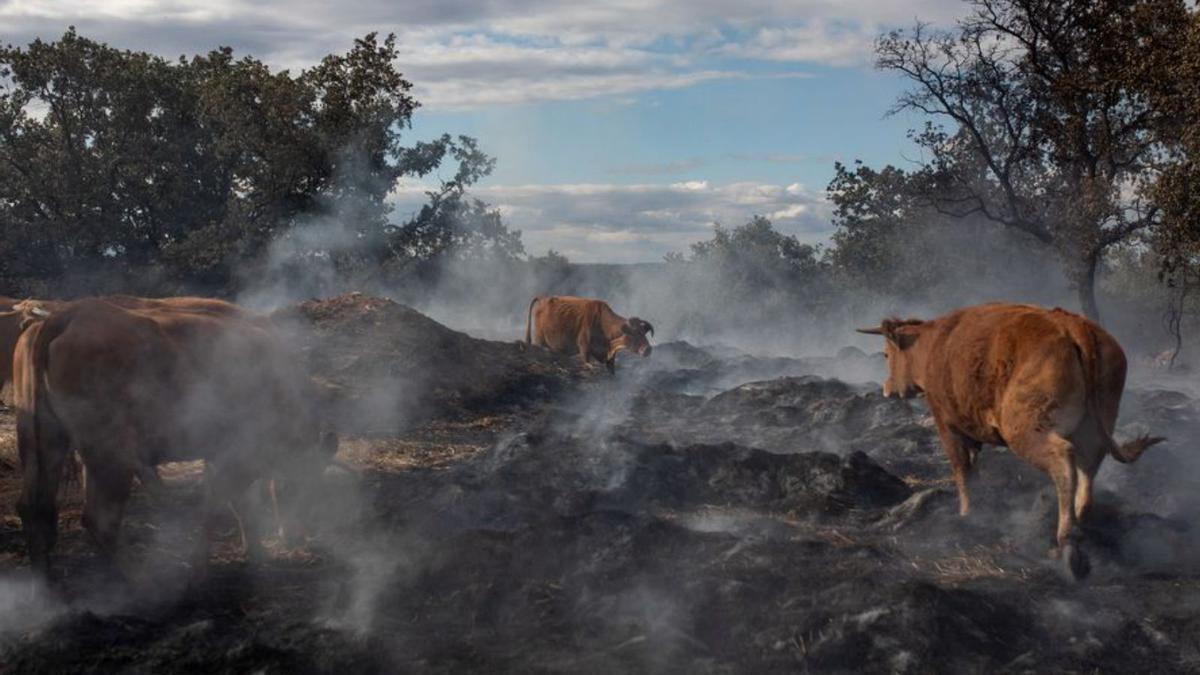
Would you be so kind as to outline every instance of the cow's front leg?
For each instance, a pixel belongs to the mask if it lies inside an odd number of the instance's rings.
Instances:
[[[229,502],[229,507],[237,521],[242,540],[243,554],[248,562],[257,564],[265,559],[265,551],[262,542],[262,535],[258,515],[254,509],[254,505],[249,497],[250,492],[246,490],[239,493]]]
[[[580,358],[585,369],[591,369],[591,338],[590,333],[585,331],[580,333],[577,339],[577,348]]]
[[[970,508],[970,500],[966,482],[968,472],[979,449],[980,444],[938,421],[937,426],[940,440],[951,467],[960,504],[960,516],[968,516]]]
[[[204,495],[200,516],[201,524],[200,531],[192,555],[192,585],[197,585],[207,578],[212,538],[216,530],[216,520],[221,510],[230,505],[248,489],[247,472],[235,462],[208,461],[205,468]]]

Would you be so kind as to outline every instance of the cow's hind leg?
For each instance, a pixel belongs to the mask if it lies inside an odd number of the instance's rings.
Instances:
[[[1085,422],[1070,438],[1076,450],[1075,456],[1077,477],[1077,488],[1074,506],[1077,520],[1082,523],[1091,506],[1093,489],[1093,479],[1106,455],[1109,442],[1107,432],[1096,426],[1090,426]]]
[[[32,415],[20,414],[18,421],[18,448],[22,469],[22,490],[16,507],[22,522],[32,567],[47,578],[50,572],[51,554],[57,539],[57,495],[69,446],[67,437],[56,427],[45,424],[36,429],[37,421]]]
[[[1094,475],[1098,469],[1099,462],[1084,467],[1080,461],[1076,467],[1076,474],[1077,484],[1074,505],[1074,511],[1077,522],[1082,523],[1091,506],[1092,500]]]
[[[1090,567],[1086,557],[1079,547],[1080,534],[1076,516],[1076,502],[1079,485],[1074,446],[1068,439],[1053,431],[1040,432],[1032,431],[1009,440],[1009,446],[1015,453],[1049,474],[1056,487],[1058,512],[1055,546],[1051,551],[1052,556],[1062,558],[1068,571],[1074,579],[1081,579],[1089,573]]]

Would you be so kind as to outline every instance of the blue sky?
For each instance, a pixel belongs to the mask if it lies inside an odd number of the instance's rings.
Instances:
[[[511,227],[522,230],[528,252],[540,255],[551,247],[578,261],[648,262],[710,235],[714,221],[733,226],[755,215],[769,216],[780,229],[810,242],[824,241],[830,233],[829,205],[824,193],[836,162],[903,163],[915,153],[904,132],[923,121],[909,116],[884,116],[905,83],[872,69],[872,41],[882,30],[910,26],[916,18],[945,27],[969,9],[961,0],[611,0],[607,2],[544,0],[409,0],[393,3],[343,0],[0,0],[3,40],[17,44],[36,38],[55,39],[71,24],[83,34],[122,47],[175,56],[227,45],[278,66],[299,70],[329,52],[346,50],[354,37],[373,31],[397,33],[401,52],[397,66],[408,76],[421,105],[410,137],[424,140],[445,133],[474,135],[499,166],[475,191],[502,211]],[[414,209],[427,185],[411,182],[400,185],[394,196],[399,217]]]
[[[413,137],[428,138],[445,131],[476,136],[499,161],[491,181],[502,184],[604,182],[633,185],[651,179],[803,183],[820,189],[829,181],[834,161],[860,158],[869,162],[897,162],[914,152],[904,135],[915,119],[907,115],[889,116],[885,114],[903,88],[898,78],[861,67],[808,67],[803,78],[718,80],[676,90],[650,92],[619,100],[608,97],[588,100],[515,105],[465,111],[420,110],[414,121]]]

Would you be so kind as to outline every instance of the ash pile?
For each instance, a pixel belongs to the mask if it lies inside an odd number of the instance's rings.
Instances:
[[[1,637],[4,662],[20,670],[210,670],[410,672],[992,672],[1193,672],[1200,667],[1200,541],[1194,528],[1196,460],[1186,450],[1200,428],[1200,401],[1168,390],[1127,390],[1119,434],[1132,435],[1145,425],[1175,440],[1132,466],[1105,465],[1087,531],[1094,573],[1083,585],[1067,581],[1045,553],[1053,533],[1054,503],[1048,478],[1001,449],[985,448],[972,478],[973,514],[960,519],[944,459],[923,404],[883,398],[869,381],[883,372],[879,357],[851,350],[821,359],[760,358],[727,348],[675,343],[658,344],[651,359],[622,358],[615,377],[581,368],[578,361],[458,334],[401,305],[356,295],[289,309],[309,325],[301,343],[312,372],[339,389],[347,427],[370,436],[351,459],[362,464],[362,479],[338,483],[312,525],[316,534],[303,558],[280,557],[254,570],[235,560],[220,566],[198,600],[96,607],[80,600],[49,621]],[[442,429],[441,444],[471,443],[478,451],[424,463],[411,459],[413,438],[427,439],[431,427]],[[409,385],[367,416],[358,407],[399,382]],[[378,426],[393,406],[408,415],[381,437]],[[145,522],[153,516],[143,502],[129,520]],[[476,421],[500,415],[505,421],[481,431]]]
[[[526,349],[519,341],[506,342],[478,339],[448,328],[411,308],[388,299],[353,293],[328,299],[302,302],[274,313],[273,319],[303,358],[310,373],[332,390],[333,415],[345,433],[393,432],[417,426],[432,419],[464,419],[490,413],[508,414],[524,410],[556,397],[572,385],[593,375],[576,360],[541,350]]]

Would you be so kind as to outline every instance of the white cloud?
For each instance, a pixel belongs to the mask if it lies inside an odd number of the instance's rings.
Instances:
[[[398,33],[402,51],[399,66],[413,81],[426,107],[456,109],[542,101],[630,95],[653,90],[675,89],[717,79],[752,77],[748,71],[718,63],[727,57],[791,64],[855,65],[870,62],[870,40],[881,27],[908,24],[916,17],[944,24],[963,10],[960,0],[916,0],[904,3],[880,3],[870,0],[601,0],[570,2],[555,0],[415,0],[399,4],[354,0],[332,3],[321,0],[11,0],[0,4],[6,40],[20,45],[36,37],[55,39],[72,23],[83,34],[121,47],[149,50],[170,57],[228,45],[279,66],[295,69],[314,63],[324,54],[346,49],[353,38],[372,31]]]
[[[797,26],[759,28],[748,41],[727,44],[719,48],[721,52],[735,57],[785,62],[816,63],[845,66],[852,65],[869,65],[872,61],[872,49],[875,38],[884,28],[875,22],[846,24],[821,20],[813,20]]]
[[[808,244],[826,240],[830,232],[830,207],[823,194],[797,187],[748,182],[714,185],[707,181],[690,181],[666,185],[634,185],[588,184],[492,186],[473,190],[474,195],[498,207],[510,227],[522,230],[527,251],[539,255],[551,247],[580,262],[634,262],[657,261],[670,251],[686,251],[691,243],[711,237],[714,222],[731,227],[744,223],[755,215],[767,215],[782,232],[795,235]],[[424,186],[405,186],[394,195],[399,218],[414,212],[424,198]]]

